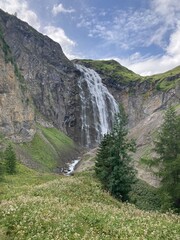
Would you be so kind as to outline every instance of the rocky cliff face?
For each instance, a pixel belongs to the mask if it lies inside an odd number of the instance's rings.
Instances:
[[[75,66],[71,61],[69,61],[63,53],[60,45],[53,41],[49,38],[39,33],[26,23],[21,21],[14,16],[7,14],[0,10],[0,24],[5,40],[9,46],[16,63],[25,79],[29,91],[36,109],[39,112],[56,127],[62,130],[74,139],[78,143],[84,144],[85,141],[82,140],[82,128],[84,121],[82,117],[83,113],[82,100],[82,87],[79,82],[83,75]],[[141,122],[156,112],[164,109],[169,103],[178,104],[180,92],[178,85],[180,74],[180,69],[175,75],[170,74],[166,76],[154,76],[150,78],[143,78],[122,66],[118,63],[114,61],[91,61],[87,60],[83,61],[79,60],[74,62],[82,64],[95,70],[101,77],[103,82],[107,87],[109,91],[114,97],[118,103],[122,102],[129,116],[129,127],[134,128]],[[92,123],[92,130],[89,136],[93,138],[95,129],[99,129],[97,122],[100,118],[95,116],[92,110],[92,106],[87,104],[90,108],[87,111],[87,120],[96,119],[97,121]],[[87,84],[83,83],[83,92],[87,93]],[[88,101],[89,97],[85,97],[84,101]]]
[[[15,73],[15,68],[14,64],[7,59],[10,58],[10,53],[8,52],[8,48],[3,39],[1,34],[0,39],[0,97],[0,132],[12,139],[12,140],[16,142],[31,141],[35,133],[34,120],[34,111],[32,107],[30,97],[26,89],[22,90],[22,86],[19,78]]]
[[[26,23],[19,20],[19,19],[12,15],[7,14],[0,10],[0,24],[3,32],[4,38],[11,50],[14,58],[21,72],[24,77],[33,100],[36,109],[57,127],[67,133],[76,140],[76,134],[77,130],[75,128],[77,117],[80,115],[78,111],[77,79],[80,77],[80,73],[66,57],[63,53],[60,45],[49,38],[39,33]]]

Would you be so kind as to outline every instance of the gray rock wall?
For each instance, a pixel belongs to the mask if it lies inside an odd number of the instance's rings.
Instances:
[[[75,69],[73,63],[66,58],[59,44],[47,37],[39,33],[27,24],[28,23],[23,22],[14,16],[7,14],[0,10],[0,24],[3,31],[4,38],[11,50],[13,56],[21,72],[25,79],[33,100],[34,105],[39,112],[46,117],[46,119],[53,123],[54,126],[69,134],[74,139],[78,141],[78,132],[76,128],[76,124],[80,115],[78,112],[78,91],[76,82],[80,74],[80,72]]]
[[[26,95],[24,95],[21,89],[19,80],[15,74],[14,68],[14,64],[5,62],[4,52],[0,48],[0,132],[6,136],[10,138],[15,142],[23,142],[32,140],[35,133],[36,132],[34,122],[34,113],[28,92],[26,90]],[[0,39],[0,44],[2,43]]]

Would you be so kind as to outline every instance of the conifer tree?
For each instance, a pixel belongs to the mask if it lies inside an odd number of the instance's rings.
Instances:
[[[3,161],[3,153],[4,152],[0,151],[0,181],[2,181],[4,173],[3,163],[2,159]]]
[[[165,205],[167,199],[170,199],[170,202],[172,202],[173,206],[180,209],[180,117],[176,115],[175,109],[173,107],[169,107],[165,114],[164,118],[164,122],[158,134],[157,138],[155,142],[155,152],[157,153],[158,157],[157,157],[151,161],[151,164],[158,167],[158,174],[161,180],[161,188],[162,196],[167,196],[163,200]]]
[[[3,171],[3,165],[1,160],[0,163],[0,181],[2,181],[4,172]]]
[[[97,176],[103,184],[104,188],[117,198],[123,201],[129,200],[128,194],[131,190],[131,185],[136,181],[135,175],[135,171],[132,165],[132,160],[129,152],[135,152],[135,142],[132,140],[128,140],[127,137],[128,132],[127,127],[127,116],[124,110],[121,106],[120,111],[116,116],[115,121],[113,128],[111,132],[105,135],[99,146],[96,158],[95,167],[95,171]]]
[[[16,155],[11,144],[9,144],[4,153],[5,163],[5,168],[7,173],[10,174],[14,174],[16,171]]]

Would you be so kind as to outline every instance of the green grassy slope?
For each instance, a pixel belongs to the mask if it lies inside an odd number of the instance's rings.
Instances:
[[[144,77],[144,79],[148,79],[150,81],[157,82],[157,87],[156,85],[157,90],[160,90],[165,91],[173,88],[179,83],[180,85],[180,66],[177,67],[171,70],[164,73],[153,75],[149,77]]]
[[[169,239],[178,240],[180,235],[180,217],[171,213],[163,214],[156,212],[147,212],[140,210],[129,204],[123,204],[112,198],[108,193],[101,190],[101,185],[94,177],[92,173],[83,173],[70,177],[56,176],[56,180],[52,180],[55,175],[51,179],[50,175],[40,175],[31,170],[28,174],[22,174],[25,170],[21,169],[19,175],[7,177],[5,181],[9,188],[5,187],[1,190],[0,221],[0,239],[19,239],[17,240],[34,239],[38,240],[47,239],[70,240],[77,239],[98,240],[112,239],[125,240],[148,239],[148,240]],[[9,194],[10,188],[17,194]],[[21,182],[22,175],[24,176]]]
[[[81,59],[83,60],[78,60],[80,64],[81,63],[85,65],[85,66],[93,69],[99,73],[100,74],[105,75],[105,76],[122,83],[127,83],[133,81],[142,80],[142,78],[140,75],[136,74],[132,71],[121,65],[117,62],[114,60],[97,60]],[[76,60],[75,61],[76,63]]]
[[[175,85],[179,82],[180,84],[180,66],[177,67],[171,70],[164,73],[154,75],[145,77],[139,75],[128,69],[120,64],[114,60],[95,60],[83,59],[81,60],[75,60],[73,61],[81,64],[81,63],[87,67],[91,68],[98,72],[101,76],[104,76],[109,79],[113,79],[113,80],[126,85],[131,83],[132,82],[141,82],[145,81],[156,84],[156,89],[159,90],[166,91],[175,87]]]
[[[0,184],[0,204],[3,199],[9,200],[14,199],[20,195],[20,194],[24,194],[32,188],[32,189],[37,185],[41,184],[48,181],[56,179],[59,175],[47,173],[41,173],[29,168],[22,164],[18,163],[17,164],[17,174],[13,175],[5,175],[3,176],[3,180]]]
[[[45,128],[41,126],[38,126],[38,130],[35,136],[31,142],[20,144],[22,145],[16,146],[17,150],[22,157],[20,158],[23,158],[28,159],[29,163],[33,166],[37,166],[37,168],[43,170],[47,171],[48,170],[52,170],[58,166],[62,166],[75,155],[76,155],[76,149],[74,144],[72,140],[67,136],[66,135],[55,128]]]

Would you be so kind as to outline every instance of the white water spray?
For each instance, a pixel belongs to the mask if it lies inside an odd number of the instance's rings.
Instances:
[[[83,146],[84,144],[88,147],[92,145],[94,141],[97,143],[99,143],[103,136],[105,134],[111,130],[112,125],[114,118],[115,113],[118,111],[118,106],[113,96],[109,92],[107,88],[103,84],[101,78],[98,73],[93,70],[78,64],[76,64],[77,69],[79,69],[82,73],[82,77],[80,77],[78,85],[79,85],[81,102],[81,117],[82,125],[81,126]]]

